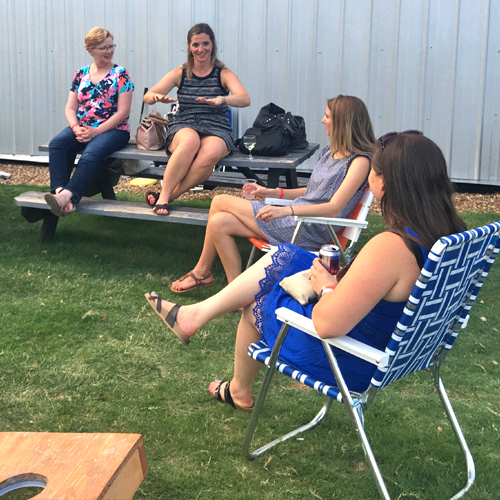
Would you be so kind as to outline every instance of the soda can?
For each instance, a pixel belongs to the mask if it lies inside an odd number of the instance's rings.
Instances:
[[[320,259],[325,268],[333,275],[335,275],[339,272],[340,264],[340,253],[339,248],[335,245],[330,244],[326,244],[321,247],[319,254]]]

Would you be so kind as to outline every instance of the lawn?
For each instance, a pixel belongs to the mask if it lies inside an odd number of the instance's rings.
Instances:
[[[298,440],[284,443],[260,459],[249,463],[241,454],[241,443],[249,416],[217,403],[206,390],[214,377],[225,378],[231,376],[234,340],[239,314],[234,312],[205,325],[188,347],[183,347],[145,303],[144,293],[154,290],[167,298],[186,304],[201,300],[223,287],[226,281],[220,263],[215,268],[216,286],[179,296],[169,291],[168,283],[193,268],[202,247],[204,227],[118,219],[75,214],[60,221],[55,239],[43,244],[37,242],[40,223],[28,224],[12,201],[14,196],[33,187],[0,185],[0,270],[1,276],[0,431],[99,432],[126,432],[143,434],[150,471],[134,498],[181,500],[331,499],[368,500],[380,498],[343,406],[335,404],[324,423]],[[465,482],[465,466],[454,437],[427,372],[400,381],[384,391],[367,414],[366,429],[392,498],[430,500],[448,498]],[[476,462],[477,481],[465,498],[472,500],[500,499],[500,365],[500,264],[496,262],[474,307],[468,327],[460,336],[441,374]],[[257,432],[258,439],[273,437],[309,420],[323,402],[319,396],[284,377],[276,377]],[[500,214],[463,214],[469,228],[499,220]],[[371,215],[362,242],[385,228],[381,216]],[[249,243],[241,241],[243,259],[249,257]]]

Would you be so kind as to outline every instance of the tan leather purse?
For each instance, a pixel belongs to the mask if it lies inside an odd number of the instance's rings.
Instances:
[[[165,145],[165,142],[167,134],[167,127],[169,122],[164,118],[157,111],[153,111],[152,113],[142,120],[137,130],[136,139],[138,149],[147,150],[158,150]]]

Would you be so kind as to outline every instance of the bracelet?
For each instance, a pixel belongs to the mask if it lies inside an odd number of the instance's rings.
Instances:
[[[279,197],[279,199],[282,199],[284,195],[284,189],[282,188],[278,188],[280,192]]]
[[[79,126],[78,122],[77,124],[75,124],[71,126],[71,130],[75,129],[74,128],[74,127],[78,127]]]
[[[226,97],[224,96],[219,96],[217,97],[222,99],[222,103],[221,106],[224,105],[226,105]]]
[[[323,286],[321,290],[319,295],[318,296],[318,301],[324,294],[333,292],[335,288],[334,286]]]
[[[294,212],[293,207],[291,204],[290,207],[292,212],[292,216],[295,216]]]

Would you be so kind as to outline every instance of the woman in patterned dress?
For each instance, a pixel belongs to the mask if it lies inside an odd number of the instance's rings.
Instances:
[[[271,189],[252,184],[244,185],[243,193],[261,197],[273,197],[293,200],[292,205],[283,207],[267,206],[258,201],[252,201],[228,195],[217,196],[212,200],[203,250],[199,260],[193,270],[172,284],[171,290],[180,293],[214,284],[211,268],[217,256],[221,259],[229,283],[241,273],[241,259],[234,236],[261,238],[273,244],[290,242],[297,223],[292,215],[301,215],[331,217],[346,217],[352,210],[362,195],[366,186],[370,165],[370,156],[375,148],[375,139],[368,111],[363,101],[356,97],[340,95],[328,101],[323,122],[331,143],[320,151],[318,160],[306,188],[289,189],[275,188]],[[316,251],[331,239],[326,226],[305,223],[296,244],[308,250]]]
[[[44,196],[53,213],[58,216],[65,215],[73,211],[97,172],[101,163],[112,153],[126,146],[130,137],[129,116],[134,87],[126,70],[112,61],[115,47],[112,34],[106,29],[95,27],[85,36],[85,47],[94,60],[92,64],[83,67],[75,72],[68,99],[65,109],[65,113],[69,126],[49,142],[49,164],[51,191]],[[76,156],[80,152],[81,156],[74,175],[70,178]]]
[[[194,26],[188,31],[188,61],[182,66],[168,73],[144,95],[144,102],[148,104],[179,102],[179,111],[169,125],[166,143],[167,151],[171,154],[165,171],[161,193],[147,192],[146,201],[157,215],[168,215],[168,203],[174,200],[183,193],[206,180],[210,175],[215,164],[230,153],[233,146],[232,130],[229,124],[228,107],[245,107],[250,105],[249,95],[235,74],[216,58],[217,49],[214,33],[208,24],[201,23]],[[178,87],[177,100],[166,96],[174,87]]]

